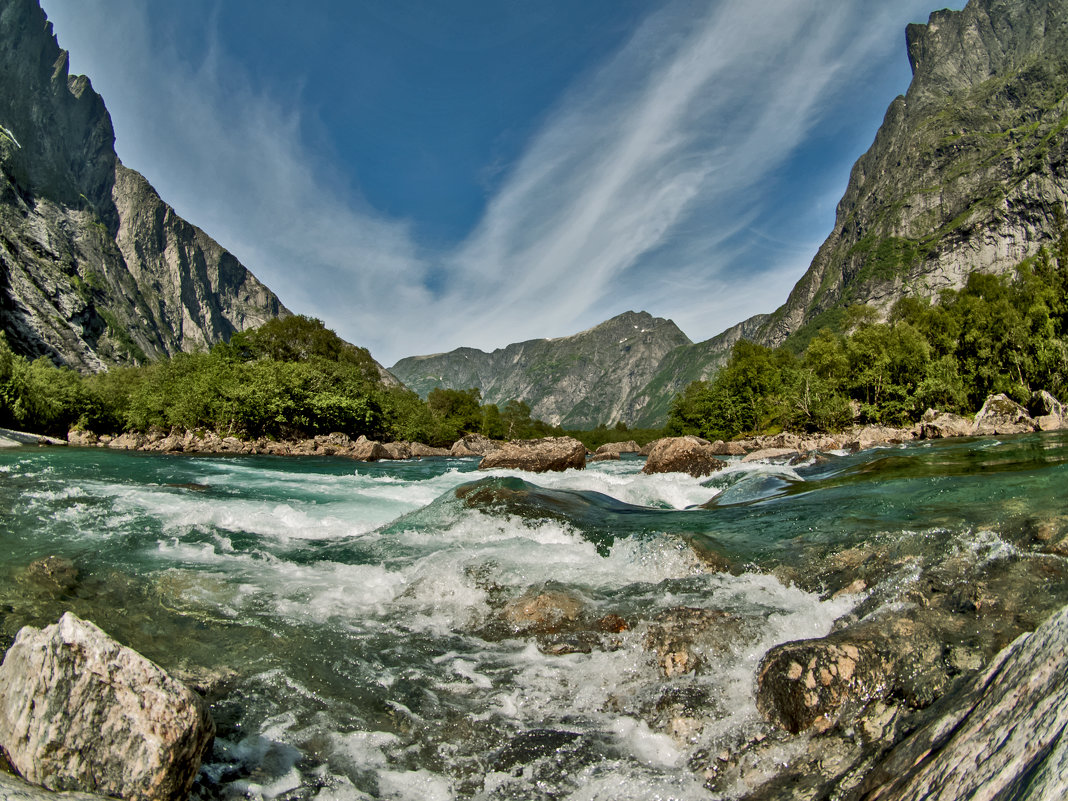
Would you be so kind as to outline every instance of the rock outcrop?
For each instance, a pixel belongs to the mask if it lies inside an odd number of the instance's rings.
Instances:
[[[1028,413],[1027,409],[1013,401],[1004,394],[998,394],[988,397],[980,411],[976,415],[974,423],[974,433],[985,435],[1002,435],[1024,433],[1035,430],[1035,423]]]
[[[571,437],[550,437],[534,440],[515,440],[503,444],[483,457],[479,465],[480,470],[500,468],[521,470],[535,472],[563,471],[569,469],[584,469],[586,462],[586,447],[579,441]]]
[[[655,442],[648,455],[647,460],[642,472],[648,474],[672,472],[687,473],[695,477],[705,477],[726,467],[726,462],[716,457],[714,446],[702,439],[692,436],[664,438]]]
[[[42,629],[23,627],[0,667],[0,745],[15,769],[28,781],[54,790],[76,790],[116,796],[134,801],[179,801],[187,797],[204,753],[214,737],[215,728],[204,700],[147,659],[111,639],[97,627],[67,612],[58,623]]]
[[[910,801],[924,799],[944,801],[966,798],[1056,799],[1068,796],[1068,673],[1064,668],[1064,656],[1068,651],[1068,606],[1031,633],[1022,636],[998,655],[989,666],[943,704],[933,719],[898,745],[866,778],[859,794],[870,801]]]
[[[68,75],[68,60],[36,0],[3,0],[0,6],[0,326],[14,351],[30,357],[45,355],[54,362],[85,371],[98,371],[115,364],[128,364],[208,346],[288,312],[281,302],[225,249],[166,205],[141,175],[123,166],[116,157],[111,117],[87,77]]]

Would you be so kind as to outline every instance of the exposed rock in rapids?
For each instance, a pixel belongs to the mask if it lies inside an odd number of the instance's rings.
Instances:
[[[1046,390],[1033,392],[1029,400],[1027,409],[1030,415],[1034,418],[1051,415],[1060,418],[1065,418],[1064,406]]]
[[[204,701],[143,656],[109,638],[102,630],[68,612],[57,623],[42,629],[23,627],[0,667],[0,744],[15,769],[28,781],[55,790],[80,790],[142,801],[179,801],[187,797],[202,757],[214,736],[215,728]]]
[[[554,634],[579,622],[584,609],[584,603],[580,598],[568,591],[543,587],[531,589],[506,604],[501,613],[503,620],[516,633]]]
[[[385,459],[386,460],[394,458],[388,450],[384,447],[382,443],[361,437],[352,447],[350,454],[355,459],[368,462],[372,462]]]
[[[656,441],[650,451],[642,472],[648,474],[672,472],[687,473],[695,477],[704,477],[723,469],[727,463],[715,457],[713,446],[705,440],[692,436],[662,438]]]
[[[849,724],[861,718],[861,713],[875,701],[895,693],[919,706],[927,704],[943,690],[947,681],[945,669],[941,664],[941,644],[936,635],[923,624],[901,614],[866,626],[856,626],[824,638],[789,642],[771,649],[762,660],[758,673],[757,706],[765,718],[795,734],[810,728],[822,732],[839,723]]]
[[[617,461],[621,460],[621,455],[617,452],[604,452],[602,453],[595,453],[588,458],[588,462],[613,461]]]
[[[623,442],[615,442],[603,444],[596,449],[595,455],[602,454],[638,454],[641,449],[635,441],[630,440]]]
[[[665,677],[669,678],[696,671],[703,662],[706,654],[724,650],[732,640],[738,640],[738,625],[731,615],[720,610],[686,607],[677,607],[663,611],[650,623],[645,640],[646,648],[656,653],[658,664]]]
[[[571,437],[549,437],[535,440],[516,440],[505,443],[495,450],[484,456],[479,465],[480,470],[499,468],[517,469],[534,472],[563,471],[569,469],[584,469],[586,461],[586,447],[579,441]]]
[[[498,448],[501,444],[480,434],[467,434],[453,444],[450,450],[450,455],[456,457],[485,456]]]
[[[429,446],[418,442],[413,442],[410,444],[411,458],[441,457],[449,456],[451,452],[447,449]]]
[[[1065,668],[1065,655],[1068,651],[1068,606],[1030,633],[1022,636],[1000,653],[984,671],[938,706],[933,719],[898,745],[866,778],[858,795],[872,801],[950,800],[968,798],[1058,799],[1068,797],[1068,672]]]
[[[1035,423],[1028,413],[1027,409],[1013,401],[1005,395],[1001,393],[988,397],[980,411],[976,414],[973,432],[977,434],[989,435],[991,434],[1004,435],[1030,432],[1035,430]]]
[[[412,450],[410,444],[406,442],[390,442],[383,444],[383,447],[389,455],[388,459],[397,460],[402,460],[411,458],[412,454]]]
[[[746,453],[745,447],[738,442],[725,442],[721,440],[717,440],[711,444],[711,451],[714,455],[721,456],[744,456]]]
[[[111,801],[108,797],[97,794],[77,792],[65,792],[59,793],[27,783],[15,776],[0,772],[0,798],[4,801]]]
[[[935,439],[968,436],[973,435],[973,424],[966,419],[956,414],[941,412],[934,409],[928,409],[922,417],[920,422],[921,438],[926,439]]]
[[[747,463],[759,461],[782,460],[797,456],[800,452],[795,448],[785,447],[787,448],[778,447],[780,448],[765,448],[753,451],[747,454],[743,457],[742,461]]]
[[[913,440],[916,433],[911,429],[904,429],[879,426],[867,426],[856,430],[853,436],[845,440],[844,447],[853,450],[863,450],[880,445],[899,444]]]

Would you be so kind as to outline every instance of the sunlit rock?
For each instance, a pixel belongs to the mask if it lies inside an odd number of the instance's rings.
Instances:
[[[692,436],[670,437],[657,440],[650,452],[642,472],[648,474],[674,472],[687,473],[695,477],[704,477],[723,469],[727,463],[715,457],[713,446],[705,440]]]
[[[586,447],[579,441],[571,437],[548,437],[534,440],[514,440],[503,444],[498,448],[485,455],[479,465],[480,470],[499,468],[515,469],[534,472],[563,471],[569,469],[584,469],[586,461]]]
[[[974,434],[991,434],[1004,435],[1031,432],[1035,430],[1035,423],[1026,409],[1003,394],[996,394],[987,398],[982,408],[975,417]]]
[[[144,657],[112,640],[102,630],[68,612],[55,624],[42,629],[23,627],[0,667],[0,744],[14,767],[27,781],[55,790],[78,790],[140,801],[178,801],[187,797],[202,757],[214,736],[215,728],[203,699]]]

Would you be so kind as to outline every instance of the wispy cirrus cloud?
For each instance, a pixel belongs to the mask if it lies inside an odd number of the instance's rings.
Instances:
[[[571,333],[631,307],[673,317],[693,338],[709,337],[728,325],[780,303],[815,251],[819,236],[782,246],[751,232],[780,205],[801,200],[773,196],[784,189],[777,174],[827,113],[841,84],[901,47],[900,8],[892,12],[879,5],[775,0],[668,4],[649,16],[612,58],[570,89],[535,132],[519,160],[504,171],[478,225],[460,242],[438,249],[419,242],[408,222],[385,216],[369,206],[308,144],[316,122],[303,105],[298,84],[281,96],[260,92],[216,42],[196,64],[152,38],[143,6],[131,2],[121,15],[98,0],[73,7],[49,0],[63,46],[71,49],[74,68],[90,73],[115,119],[120,154],[130,167],[141,170],[175,208],[228,247],[295,310],[319,316],[349,340],[366,345],[382,361],[464,345],[492,348],[522,339]],[[921,19],[928,3],[912,2]]]

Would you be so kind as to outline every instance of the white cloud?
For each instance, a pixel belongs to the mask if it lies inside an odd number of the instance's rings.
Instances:
[[[115,3],[45,1],[76,69],[89,73],[116,120],[119,152],[128,165],[145,173],[169,203],[229,248],[294,310],[319,316],[349,340],[368,346],[381,361],[464,345],[493,348],[524,338],[570,334],[630,307],[674,317],[693,339],[704,339],[754,312],[769,311],[782,301],[808,262],[789,246],[758,264],[737,238],[771,202],[765,190],[832,101],[837,82],[902,46],[898,16],[879,5],[771,0],[668,5],[646,20],[616,56],[564,96],[490,200],[483,219],[463,242],[447,252],[430,252],[415,240],[407,223],[380,215],[335,178],[307,144],[310,119],[302,109],[299,86],[284,96],[268,96],[213,43],[196,66],[150,36],[143,6],[128,2],[115,14]],[[437,292],[427,288],[432,267],[448,276]]]

